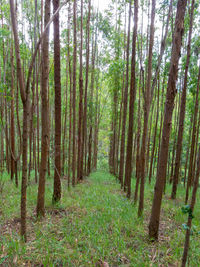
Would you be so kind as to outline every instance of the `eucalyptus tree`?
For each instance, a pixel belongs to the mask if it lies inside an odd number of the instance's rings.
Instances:
[[[124,167],[125,149],[125,141],[126,125],[127,115],[128,97],[129,79],[129,62],[130,44],[130,29],[131,19],[132,1],[130,0],[129,2],[129,6],[128,25],[128,34],[127,38],[126,57],[126,71],[125,86],[123,100],[123,107],[122,124],[121,135],[120,154],[119,175],[119,179],[120,181],[122,185],[123,183],[124,171]],[[126,191],[126,185],[124,182],[124,188]]]
[[[25,87],[25,84],[24,77],[21,60],[19,45],[19,39],[17,26],[15,10],[14,1],[10,0],[10,9],[12,26],[14,38],[15,46],[15,51],[17,66],[17,75],[19,83],[21,99],[23,104],[23,132],[22,137],[23,135],[22,141],[23,139],[22,148],[22,159],[23,163],[22,170],[22,175],[21,196],[21,235],[24,239],[26,241],[26,204],[27,182],[27,159],[28,137],[28,127],[29,105],[29,95],[30,91],[29,84],[29,79],[30,77],[27,78],[27,83]]]
[[[163,190],[165,183],[166,170],[167,166],[168,155],[169,143],[169,139],[171,128],[171,121],[173,113],[174,105],[174,101],[176,94],[176,84],[178,73],[178,63],[179,61],[183,35],[184,31],[184,18],[186,9],[187,1],[182,0],[178,0],[177,7],[175,25],[173,37],[171,56],[170,68],[168,81],[167,88],[167,92],[165,106],[165,110],[163,126],[162,133],[162,139],[159,159],[157,172],[156,181],[154,192],[154,196],[149,226],[149,237],[154,239],[158,239],[158,233],[161,207]]]
[[[50,131],[49,129],[50,125],[49,118],[49,112],[48,91],[49,69],[49,29],[47,29],[43,38],[42,47],[42,63],[41,86],[42,107],[41,114],[42,125],[41,144],[41,158],[39,176],[38,194],[37,199],[37,216],[44,216],[45,214],[45,179],[47,168],[47,162],[49,150],[50,135]],[[46,27],[47,26],[50,19],[50,0],[45,0],[44,17],[44,27]]]
[[[172,189],[171,198],[174,199],[176,198],[176,194],[178,181],[180,165],[181,158],[182,144],[183,136],[184,124],[185,116],[186,96],[187,90],[188,72],[190,60],[192,31],[193,25],[193,18],[195,2],[196,1],[192,0],[192,2],[190,12],[190,20],[188,37],[187,54],[185,69],[184,78],[184,82],[181,99],[181,103],[179,119],[179,124],[178,135],[177,139],[176,152],[175,167],[173,179],[173,185]]]
[[[54,25],[54,73],[55,95],[55,159],[54,180],[54,181],[53,203],[59,201],[61,197],[61,72],[60,67],[61,69],[60,58],[60,33],[59,12],[54,19],[53,23]],[[53,0],[53,8],[54,14],[59,7],[60,3],[60,1],[59,0]]]
[[[134,0],[134,27],[133,31],[132,50],[132,51],[131,74],[130,93],[129,112],[129,126],[128,133],[127,148],[126,161],[125,174],[125,178],[127,186],[127,197],[130,198],[131,192],[131,184],[132,164],[132,160],[133,150],[132,152],[133,144],[133,126],[135,97],[136,97],[137,82],[136,81],[136,42],[137,36],[138,16],[138,0]]]
[[[154,35],[154,25],[155,15],[156,1],[152,0],[151,20],[150,33],[149,45],[148,56],[147,78],[146,83],[144,95],[144,118],[143,131],[142,142],[140,158],[141,161],[140,166],[141,166],[140,171],[140,194],[138,212],[138,216],[141,216],[143,212],[144,200],[144,191],[145,175],[146,155],[146,144],[147,140],[148,128],[149,115],[151,104],[151,88],[152,68],[152,57],[153,53]]]

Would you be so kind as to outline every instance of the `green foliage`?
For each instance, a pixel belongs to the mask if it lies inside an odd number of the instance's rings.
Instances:
[[[0,27],[0,39],[6,38],[9,37],[11,32],[6,28],[4,27]]]
[[[192,213],[192,211],[190,205],[185,205],[187,206],[183,206],[181,209],[184,214],[189,214],[189,216],[192,220],[194,217]]]

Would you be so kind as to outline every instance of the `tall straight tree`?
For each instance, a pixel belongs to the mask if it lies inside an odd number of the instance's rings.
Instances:
[[[121,137],[120,156],[119,175],[119,181],[123,184],[124,171],[124,167],[125,149],[125,142],[126,124],[127,114],[128,96],[129,78],[129,61],[130,35],[131,14],[131,3],[132,1],[130,0],[129,3],[129,7],[128,26],[128,35],[127,39],[126,58],[126,77],[124,94],[123,103],[123,109],[122,124]],[[124,189],[126,189],[126,185],[124,183]]]
[[[41,114],[42,124],[41,147],[41,158],[39,174],[39,184],[38,189],[37,206],[36,210],[37,212],[37,216],[44,216],[45,214],[45,209],[44,205],[45,199],[45,179],[47,168],[47,162],[49,150],[50,133],[49,130],[49,113],[48,92],[48,88],[49,66],[49,29],[47,29],[44,36],[42,44],[42,62],[41,69],[42,67],[41,80],[41,91],[42,103]],[[44,22],[45,28],[48,23],[50,18],[50,0],[45,0],[45,7]]]
[[[11,103],[11,111],[10,126],[10,130],[11,148],[11,180],[13,180],[13,177],[15,173],[15,182],[17,187],[18,185],[17,172],[16,168],[16,164],[17,162],[15,158],[15,123],[14,112],[15,94],[14,77],[14,61],[13,50],[13,46],[11,46],[11,56],[10,54],[11,60],[11,94],[12,98]]]
[[[59,16],[59,12],[54,19],[53,23],[54,27],[54,75],[55,97],[55,161],[54,178],[54,182],[53,203],[57,202],[60,200],[61,196],[61,182],[60,178],[61,174],[61,90],[60,57],[60,37]],[[59,6],[60,2],[60,0],[53,0],[53,9],[54,13],[55,13]]]
[[[137,86],[136,85],[136,43],[137,35],[138,15],[138,0],[134,0],[134,28],[133,32],[132,49],[132,53],[131,74],[130,94],[129,111],[129,122],[128,137],[127,146],[126,163],[125,174],[125,178],[127,185],[127,197],[130,198],[131,192],[131,183],[132,163],[132,158],[133,150],[132,152],[133,146],[133,127],[134,109],[134,105],[136,93]]]
[[[88,84],[89,68],[90,50],[90,24],[91,6],[91,0],[89,0],[88,5],[88,13],[86,31],[86,64],[85,83],[84,102],[84,111],[82,125],[82,150],[80,171],[84,176],[86,173],[86,166],[87,148],[87,104],[88,88]],[[84,166],[84,160],[85,162],[85,169]]]
[[[199,148],[197,164],[197,168],[195,176],[193,188],[191,201],[190,206],[190,211],[188,215],[187,230],[186,229],[185,240],[184,250],[183,254],[181,267],[185,267],[186,265],[188,253],[190,240],[191,230],[193,216],[192,216],[196,201],[197,190],[198,190],[199,185],[200,167],[200,145]]]
[[[73,172],[72,179],[72,185],[75,186],[76,174],[76,74],[77,48],[77,33],[76,18],[77,8],[77,4],[76,0],[74,0],[73,11],[73,20],[74,32],[73,49],[74,47],[73,54],[73,106],[72,104],[73,108],[73,151],[72,170],[72,174]]]
[[[187,50],[187,56],[186,61],[184,78],[184,82],[181,99],[181,103],[179,119],[179,125],[177,142],[176,149],[175,169],[173,179],[173,185],[172,189],[171,198],[174,199],[176,198],[176,194],[178,181],[180,165],[181,158],[182,144],[183,137],[184,123],[185,117],[186,97],[187,87],[188,71],[190,59],[191,43],[192,32],[193,20],[194,6],[195,0],[192,0],[192,4],[190,12],[190,21],[189,32]]]
[[[163,123],[162,138],[158,165],[154,195],[150,220],[149,227],[149,237],[153,239],[158,239],[158,235],[160,216],[161,207],[163,191],[165,183],[166,171],[169,146],[169,140],[171,128],[171,122],[173,113],[174,105],[174,101],[176,94],[176,84],[178,73],[178,64],[180,56],[181,46],[182,42],[182,38],[184,31],[184,19],[187,2],[186,0],[178,0],[177,7],[176,17],[175,22],[175,27],[173,37],[173,42],[172,47],[170,67],[167,88],[167,92],[165,106],[164,122]]]
[[[81,30],[81,34],[80,39],[81,37],[80,46],[80,64],[79,83],[79,112],[78,131],[78,150],[77,169],[77,176],[78,180],[81,180],[83,175],[82,172],[81,164],[82,152],[83,154],[82,147],[82,128],[83,110],[83,67],[82,69],[83,63],[82,64],[83,58],[82,59],[83,42],[83,0],[81,0],[81,27],[80,32]]]
[[[91,76],[91,82],[90,101],[89,115],[90,123],[88,142],[88,153],[87,170],[87,175],[89,175],[92,170],[92,150],[93,132],[93,116],[94,112],[93,103],[94,87],[95,79],[95,69],[97,44],[97,28],[96,26],[95,32],[93,36],[92,53],[92,57]]]
[[[151,104],[151,88],[152,68],[152,58],[153,54],[154,34],[154,29],[155,11],[156,1],[152,0],[151,22],[150,31],[150,38],[149,43],[148,58],[147,77],[146,86],[144,94],[144,118],[143,131],[142,142],[140,158],[140,194],[138,212],[138,216],[141,216],[143,212],[144,204],[144,190],[145,176],[146,156],[146,147],[148,132],[148,126],[149,116]]]
[[[27,237],[26,234],[26,208],[27,186],[27,159],[28,137],[28,127],[29,105],[29,82],[27,82],[27,86],[25,88],[24,76],[22,68],[20,52],[19,39],[18,35],[16,17],[15,12],[14,1],[10,0],[10,7],[12,26],[14,38],[15,46],[15,51],[17,66],[17,76],[19,84],[20,89],[20,93],[23,105],[23,123],[22,144],[22,175],[21,196],[21,235],[24,239],[25,242]]]
[[[185,203],[186,205],[188,200],[189,194],[189,189],[190,189],[192,185],[193,175],[192,177],[193,171],[194,157],[195,145],[197,126],[197,121],[199,106],[199,99],[200,75],[200,64],[199,66],[199,71],[197,85],[196,95],[194,111],[193,122],[192,133],[192,137],[190,151],[189,164],[188,175],[186,193],[185,199]]]

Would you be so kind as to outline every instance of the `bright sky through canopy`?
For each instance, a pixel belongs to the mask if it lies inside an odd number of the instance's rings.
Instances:
[[[99,9],[101,12],[108,8],[108,6],[110,2],[110,0],[93,0],[93,3],[95,7],[99,7]]]

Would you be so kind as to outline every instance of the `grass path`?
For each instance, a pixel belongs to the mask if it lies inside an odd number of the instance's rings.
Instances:
[[[55,207],[51,206],[52,188],[53,180],[47,179],[46,196],[46,217],[42,220],[38,222],[35,218],[35,207],[37,192],[37,185],[31,185],[28,189],[28,242],[25,246],[20,243],[19,232],[19,216],[20,190],[16,188],[8,181],[0,200],[0,246],[0,266],[70,266],[74,267],[89,266],[127,266],[136,266],[140,267],[145,266],[179,266],[183,248],[185,231],[182,229],[182,225],[186,220],[186,216],[182,214],[180,208],[182,204],[181,200],[173,201],[168,198],[168,189],[163,201],[163,210],[161,219],[160,242],[154,244],[149,241],[147,229],[153,193],[153,186],[146,185],[144,219],[137,219],[137,208],[120,192],[120,187],[115,178],[108,174],[103,172],[95,172],[85,182],[68,191],[65,179],[62,184],[63,195],[61,203]],[[192,237],[190,256],[190,266],[196,267],[200,266],[200,239],[198,234]],[[200,213],[194,221],[198,229],[199,227]]]

